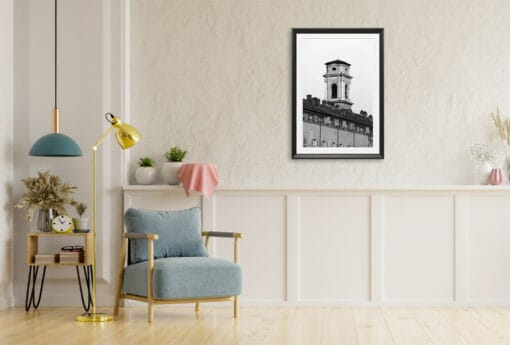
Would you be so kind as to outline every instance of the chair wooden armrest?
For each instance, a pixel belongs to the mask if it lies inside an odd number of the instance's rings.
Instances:
[[[209,249],[209,243],[210,237],[231,238],[235,239],[234,240],[234,262],[238,264],[239,254],[239,247],[238,240],[242,237],[242,233],[230,232],[205,231],[202,231],[202,236],[207,238],[205,240],[205,245],[208,251]]]
[[[155,240],[159,239],[159,235],[158,234],[146,233],[133,233],[125,232],[123,235],[124,238],[129,239],[140,239]]]
[[[230,232],[226,232],[208,231],[203,231],[202,234],[202,236],[209,237],[215,237],[234,238],[242,238],[242,233]]]
[[[122,285],[127,252],[128,242],[129,239],[134,240],[138,240],[143,239],[148,240],[147,244],[148,248],[148,275],[147,273],[148,294],[147,298],[149,306],[149,322],[152,322],[153,316],[153,307],[152,303],[153,299],[152,290],[152,279],[154,263],[154,240],[160,239],[158,234],[144,233],[134,233],[124,232],[122,238],[123,238],[121,248],[120,264],[117,282],[116,296],[114,304],[114,315],[118,315],[119,305],[119,300],[122,293]]]

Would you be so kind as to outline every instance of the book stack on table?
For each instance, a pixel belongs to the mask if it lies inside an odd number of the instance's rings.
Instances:
[[[41,254],[35,254],[35,264],[49,264],[58,263],[59,254],[43,253]]]
[[[84,261],[84,250],[82,246],[64,246],[66,247],[62,247],[60,252],[59,257],[60,264],[71,264],[69,265],[83,263]]]

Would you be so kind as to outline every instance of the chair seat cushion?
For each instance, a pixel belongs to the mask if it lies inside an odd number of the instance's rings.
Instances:
[[[153,281],[153,298],[158,299],[184,299],[233,296],[241,294],[242,284],[241,267],[233,262],[222,259],[206,257],[173,257],[154,260]],[[123,289],[124,293],[147,297],[147,261],[126,266],[124,273]]]

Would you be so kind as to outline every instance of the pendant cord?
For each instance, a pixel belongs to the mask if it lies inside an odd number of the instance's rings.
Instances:
[[[54,18],[54,25],[55,29],[54,36],[54,72],[55,70],[54,83],[55,90],[54,93],[54,108],[57,108],[57,0],[55,0],[54,3],[54,13],[55,11]]]

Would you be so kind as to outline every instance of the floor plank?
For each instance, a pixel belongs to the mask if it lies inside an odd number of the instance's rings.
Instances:
[[[434,345],[470,345],[458,330],[440,315],[438,311],[432,308],[413,308],[408,311],[418,322],[428,337]]]
[[[425,332],[418,321],[411,312],[411,308],[403,308],[389,307],[381,310],[396,344],[401,345],[431,345],[433,344],[431,340]]]
[[[325,309],[324,315],[323,328],[322,345],[344,344],[347,345],[359,345],[356,332],[356,327],[353,308],[348,308],[330,307]]]
[[[496,308],[492,307],[477,307],[475,308],[470,308],[481,323],[495,334],[499,339],[505,343],[510,344],[510,318],[505,317],[505,315],[500,312]]]
[[[510,308],[468,308],[446,307],[442,308],[364,307],[241,307],[239,319],[234,319],[230,307],[204,305],[198,314],[191,305],[175,307],[162,306],[155,309],[155,318],[152,324],[147,323],[147,308],[122,308],[119,317],[109,323],[79,323],[74,318],[81,312],[79,308],[43,308],[26,313],[23,308],[12,308],[0,312],[0,345],[42,344],[68,344],[72,345],[87,344],[113,345],[136,344],[145,345],[168,344],[191,345],[324,345],[338,344],[347,345],[416,345],[420,344],[435,345],[489,345],[510,344]]]
[[[359,345],[394,345],[395,341],[392,336],[385,320],[381,312],[380,308],[374,307],[366,307],[362,308],[354,308],[354,313],[356,332]]]
[[[467,340],[469,344],[478,345],[489,344],[493,345],[506,344],[494,332],[494,331],[486,327],[478,318],[475,314],[475,310],[472,308],[464,308],[443,307],[439,308],[436,308],[440,314],[446,320]]]

